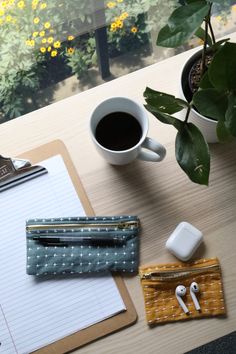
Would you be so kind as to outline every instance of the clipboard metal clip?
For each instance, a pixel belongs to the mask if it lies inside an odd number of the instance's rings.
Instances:
[[[46,168],[38,165],[32,166],[29,160],[11,158],[7,158],[0,155],[0,192],[15,186],[26,181],[39,176],[48,172]]]

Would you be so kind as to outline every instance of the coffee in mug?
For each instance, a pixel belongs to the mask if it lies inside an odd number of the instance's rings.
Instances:
[[[159,162],[165,157],[166,151],[162,145],[153,139],[147,137],[148,127],[148,118],[147,113],[143,106],[130,99],[123,97],[113,97],[102,102],[96,107],[91,116],[90,123],[90,132],[94,143],[98,151],[109,163],[119,165],[127,164],[137,158],[142,160],[149,161]]]
[[[97,141],[101,145],[108,149],[118,151],[125,150],[129,149],[138,144],[142,136],[142,130],[141,126],[136,118],[130,114],[125,112],[114,112],[107,115],[101,119],[96,128],[95,135]]]

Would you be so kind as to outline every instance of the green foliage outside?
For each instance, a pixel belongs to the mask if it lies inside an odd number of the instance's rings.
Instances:
[[[75,75],[79,78],[87,73],[89,67],[96,64],[97,60],[95,48],[94,29],[94,6],[97,2],[93,0],[75,0],[71,1],[65,0],[6,0],[0,2],[0,100],[0,121],[11,119],[27,112],[27,104],[31,107],[32,93],[36,93],[41,86],[43,79],[50,75],[47,71],[49,67],[55,70],[59,64],[63,63],[65,71]],[[156,18],[146,15],[150,8],[163,2],[159,0],[117,0],[115,1],[105,1],[105,14],[108,31],[108,42],[111,55],[134,49],[148,40],[148,33],[156,25]],[[159,22],[163,19],[163,12],[174,10],[175,0],[167,0],[158,13]]]

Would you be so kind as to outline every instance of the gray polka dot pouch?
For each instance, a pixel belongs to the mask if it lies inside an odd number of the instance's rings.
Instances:
[[[127,216],[68,217],[64,218],[30,219],[26,221],[26,235],[27,257],[26,272],[30,275],[78,274],[104,272],[106,271],[136,273],[139,265],[139,240],[138,235],[140,227],[140,222],[137,216],[125,215]]]

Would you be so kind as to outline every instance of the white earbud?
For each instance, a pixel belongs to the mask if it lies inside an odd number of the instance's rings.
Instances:
[[[186,287],[182,285],[180,285],[176,287],[175,294],[179,304],[182,308],[185,313],[187,314],[189,311],[187,307],[182,299],[183,295],[184,297],[186,293]]]
[[[192,298],[195,308],[197,311],[201,310],[201,308],[198,301],[196,296],[195,294],[199,292],[199,287],[197,283],[196,282],[192,282],[190,286],[190,294]]]

